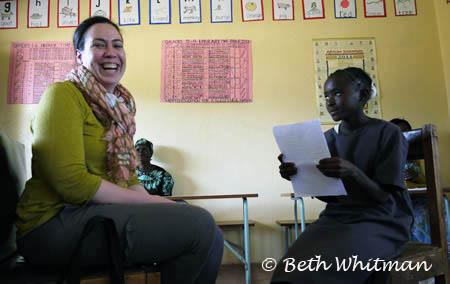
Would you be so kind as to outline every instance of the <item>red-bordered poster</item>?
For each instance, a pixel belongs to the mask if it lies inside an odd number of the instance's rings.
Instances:
[[[325,18],[325,16],[323,0],[302,0],[303,12],[304,18],[305,20],[312,19],[321,19]]]
[[[57,10],[58,18],[58,28],[73,27],[77,27],[79,24],[79,0],[58,0],[58,6]]]
[[[162,44],[161,97],[161,102],[188,103],[229,102],[252,102],[252,58],[251,41],[247,40],[164,40]]]
[[[63,81],[68,73],[74,66],[74,52],[72,42],[12,42],[10,49],[10,61],[8,83],[8,104],[33,104],[38,103],[46,88],[51,84],[58,81]]]
[[[398,16],[417,16],[416,0],[394,0],[395,11],[395,15]]]
[[[16,29],[18,26],[18,5],[17,0],[0,0],[0,29]]]
[[[50,0],[38,0],[40,1],[32,0],[28,0],[28,10],[27,27],[30,28],[47,28],[49,27],[50,13]]]
[[[290,20],[294,20],[295,16],[294,9],[294,1],[292,0],[272,0],[272,4],[273,20],[276,21]]]
[[[365,16],[366,18],[377,17],[386,17],[386,9],[385,0],[364,0],[364,6]]]

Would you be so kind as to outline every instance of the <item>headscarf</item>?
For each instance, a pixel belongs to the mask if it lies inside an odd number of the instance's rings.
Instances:
[[[108,93],[104,87],[86,67],[80,65],[76,68],[71,70],[66,79],[74,83],[81,92],[97,118],[105,129],[105,134],[104,138],[107,142],[107,166],[108,170],[107,174],[114,183],[123,187],[127,187],[127,183],[135,173],[137,158],[137,154],[133,144],[133,139],[136,129],[135,121],[134,117],[136,112],[134,99],[126,88],[119,84],[114,89],[114,94]]]
[[[153,152],[153,146],[152,142],[151,142],[144,138],[142,138],[138,140],[137,141],[135,144],[135,148],[136,148],[140,145],[144,144],[146,146]]]

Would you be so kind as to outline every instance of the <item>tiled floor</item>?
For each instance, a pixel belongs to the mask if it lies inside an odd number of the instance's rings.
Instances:
[[[231,265],[225,265],[221,266],[216,284],[245,284],[245,276],[244,269],[243,265],[239,264],[233,264]],[[269,284],[272,274],[271,272],[266,272],[261,268],[261,264],[255,264],[252,264],[251,268],[252,284]]]

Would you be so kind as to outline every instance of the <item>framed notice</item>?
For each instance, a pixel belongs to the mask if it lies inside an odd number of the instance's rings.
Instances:
[[[131,25],[140,25],[140,1],[138,0],[119,0],[118,2],[119,20],[119,24],[120,26]]]
[[[367,18],[374,17],[386,17],[386,13],[385,0],[364,0],[365,17]]]
[[[58,27],[60,28],[71,27],[77,27],[79,24],[79,0],[58,0],[58,9],[57,7],[58,15]]]
[[[201,4],[200,0],[188,0],[190,1],[183,0],[179,0],[179,8],[180,22],[181,24],[188,23],[201,23],[202,19],[201,18]]]
[[[150,5],[149,9],[150,17],[150,24],[171,24],[171,0],[150,0]]]
[[[395,15],[398,16],[413,16],[417,15],[416,2],[415,0],[394,0],[395,11]]]
[[[375,38],[356,38],[354,39],[323,39],[313,40],[315,77],[316,101],[320,120],[324,123],[335,123],[326,110],[326,104],[323,92],[323,87],[326,80],[330,74],[339,69],[343,69],[349,67],[358,67],[367,72],[376,86],[379,86],[377,70],[377,64],[375,42]],[[380,95],[380,88],[377,88],[377,96],[369,101],[363,111],[370,117],[381,118]]]
[[[111,20],[111,0],[90,0],[90,16],[101,16],[107,18]]]
[[[241,0],[241,6],[242,16],[243,22],[252,21],[263,21],[264,19],[264,15],[263,4],[262,0]]]
[[[18,17],[18,5],[17,0],[0,0],[0,29],[14,29],[18,27],[17,21]]]
[[[164,40],[162,44],[161,85],[161,102],[182,103],[240,102],[245,103],[252,102],[252,62],[251,41],[247,40]]]
[[[30,28],[48,28],[49,26],[49,10],[50,12],[49,0],[41,0],[37,1],[33,0],[28,0],[28,10],[27,27]]]
[[[324,7],[323,0],[302,0],[303,8],[303,12],[304,18],[305,20],[310,19],[321,19],[325,18]]]
[[[274,21],[283,20],[294,20],[294,4],[293,0],[272,0],[272,4],[273,18]]]
[[[336,19],[349,18],[355,18],[357,17],[356,6],[356,0],[334,0],[335,12],[335,17]]]
[[[211,23],[230,23],[233,21],[232,14],[232,0],[210,0],[211,14]]]

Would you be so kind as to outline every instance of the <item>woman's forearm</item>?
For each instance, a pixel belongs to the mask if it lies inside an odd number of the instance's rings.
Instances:
[[[160,196],[150,195],[141,191],[136,191],[134,188],[131,190],[123,188],[105,180],[102,180],[101,184],[97,192],[94,196],[92,200],[95,203],[104,203],[127,204],[145,204],[159,202],[174,202]]]

